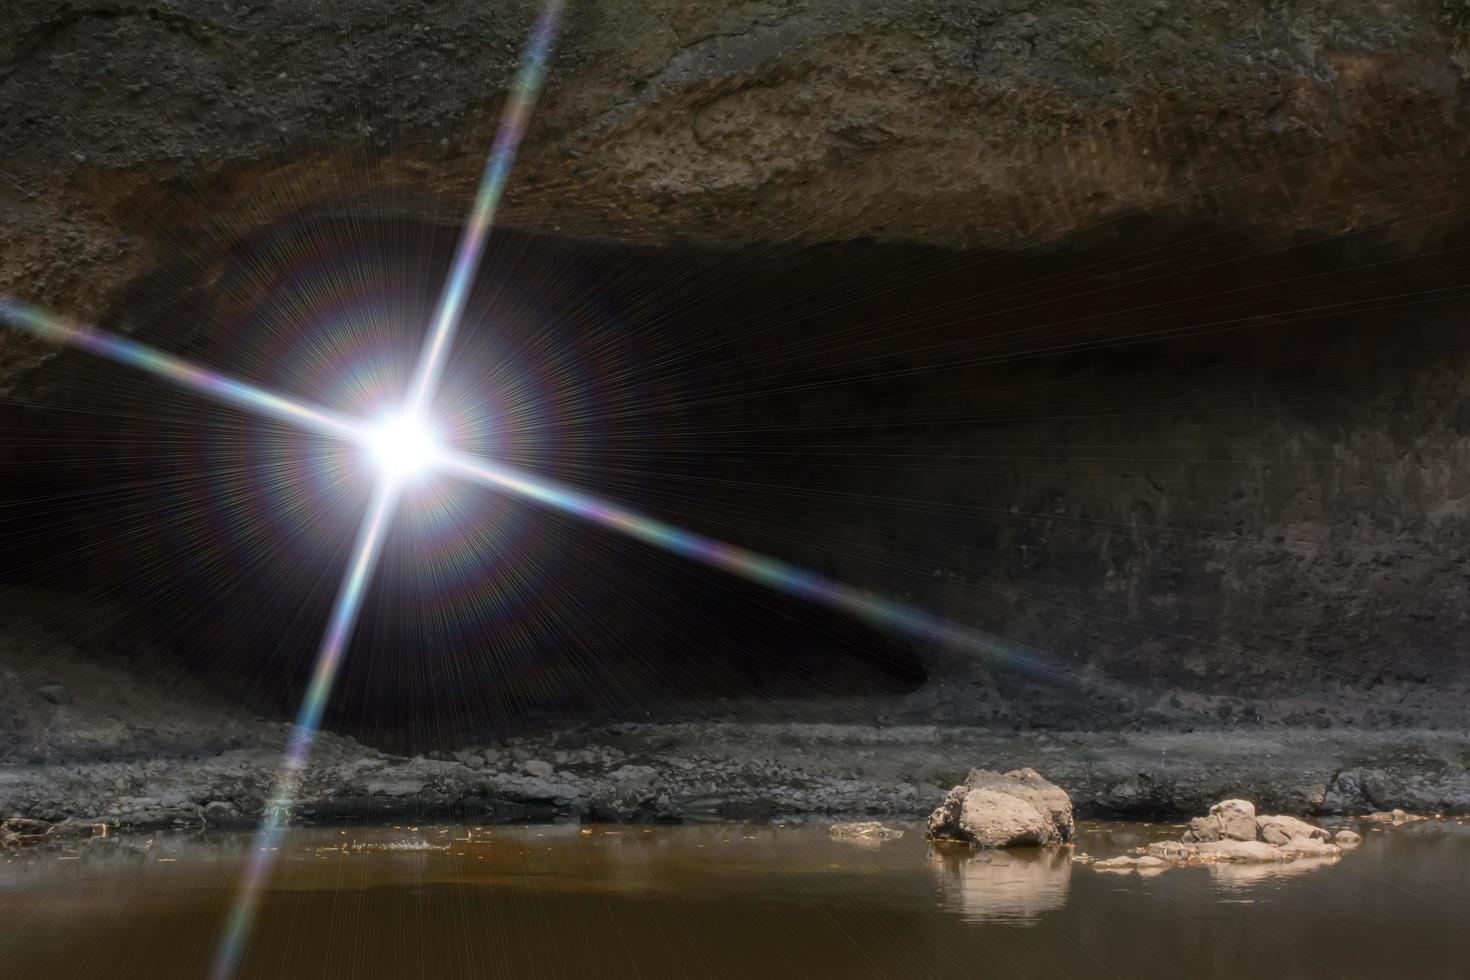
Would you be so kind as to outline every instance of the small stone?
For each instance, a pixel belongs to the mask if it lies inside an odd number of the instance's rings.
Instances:
[[[233,804],[223,801],[216,800],[208,803],[203,807],[203,816],[206,823],[215,826],[225,825],[233,822],[237,819],[238,815]]]
[[[828,830],[829,835],[835,838],[842,839],[858,838],[868,840],[900,839],[904,834],[904,830],[887,827],[876,821],[838,823],[831,825]]]
[[[12,816],[0,824],[0,846],[13,845],[21,846],[42,843],[52,838],[56,832],[53,825],[45,821]]]
[[[1157,841],[1147,845],[1146,852],[1149,856],[1168,861],[1181,861],[1187,859],[1193,851],[1185,843],[1173,841]]]
[[[1349,829],[1344,829],[1337,832],[1334,837],[1334,841],[1341,847],[1346,848],[1351,848],[1360,845],[1362,841],[1361,835]]]
[[[530,759],[523,763],[522,768],[526,774],[534,777],[544,779],[550,777],[554,771],[554,766],[550,763],[542,760]]]
[[[1133,871],[1137,859],[1127,856],[1119,856],[1112,858],[1093,862],[1091,866],[1097,870],[1115,872],[1129,872]]]

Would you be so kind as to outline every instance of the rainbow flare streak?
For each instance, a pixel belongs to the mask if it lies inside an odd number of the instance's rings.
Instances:
[[[843,611],[883,627],[940,642],[959,649],[982,653],[1058,679],[1071,679],[1070,670],[1004,639],[853,588],[786,562],[691,532],[587,493],[489,460],[443,451],[430,462],[435,469],[514,494],[610,528],[641,541],[784,592]],[[265,415],[295,422],[360,443],[371,434],[368,426],[312,405],[296,401],[199,368],[157,350],[46,314],[17,300],[0,298],[0,317],[50,339],[75,344]],[[299,718],[308,724],[307,735],[315,734],[353,618],[342,614],[345,602],[359,602],[376,552],[370,552],[365,563],[354,562],[347,584],[362,579],[354,588],[343,588],[331,629],[319,655],[317,672]],[[1093,678],[1087,687],[1127,698],[1133,694]],[[302,765],[310,743],[309,736],[303,746]]]
[[[256,848],[237,895],[219,945],[211,974],[213,980],[229,980],[238,968],[274,858],[344,652],[351,635],[400,487],[396,478],[381,475],[315,664],[313,679],[299,711],[293,735],[278,776],[276,792],[257,835]],[[547,0],[526,44],[510,97],[482,177],[476,199],[417,366],[404,414],[419,417],[434,395],[499,203],[534,101],[543,81],[550,44],[560,17],[563,0]]]
[[[1072,671],[1004,639],[868,593],[774,558],[683,529],[575,489],[495,462],[446,451],[437,457],[437,468],[478,483],[493,487],[594,522],[651,545],[821,605],[831,607],[888,629],[941,642],[948,646],[989,655],[1033,673],[1042,673],[1057,679],[1070,679]],[[1095,690],[1109,688],[1094,680],[1088,685]],[[1120,689],[1111,689],[1116,696],[1129,696]]]
[[[562,0],[548,0],[537,20],[522,55],[521,65],[482,176],[478,192],[419,360],[408,403],[410,413],[421,413],[433,396],[474,279],[495,214],[533,106],[544,79],[546,62],[562,9]]]
[[[889,628],[993,656],[1038,672],[1064,677],[1067,671],[1002,639],[864,592],[772,558],[687,531],[566,486],[489,461],[443,451],[433,461],[434,468],[517,495],[603,525],[663,549]],[[213,980],[229,980],[238,970],[316,735],[402,489],[398,480],[387,475],[379,477],[316,659],[311,683],[302,703],[240,887],[237,892],[210,970]],[[562,0],[548,0],[531,34],[466,227],[419,360],[404,408],[409,416],[421,415],[434,395],[534,100],[543,82],[550,44],[561,15]],[[361,444],[371,436],[369,426],[339,414],[197,366],[149,346],[41,310],[16,298],[0,296],[0,319],[46,340],[71,345],[164,378],[182,387],[259,414]]]
[[[380,479],[356,541],[348,571],[337,597],[317,658],[311,684],[298,712],[293,732],[279,770],[273,793],[253,843],[253,851],[232,905],[210,972],[212,980],[226,980],[234,975],[245,952],[246,942],[279,847],[337,672],[349,641],[400,490],[397,480]]]
[[[365,431],[361,424],[335,412],[287,397],[203,368],[152,347],[43,310],[14,297],[0,296],[0,318],[44,340],[70,345],[172,381],[182,387],[263,415],[328,434],[355,440],[362,439]]]

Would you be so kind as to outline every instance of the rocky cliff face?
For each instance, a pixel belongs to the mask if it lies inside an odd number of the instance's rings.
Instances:
[[[1037,245],[1095,232],[1100,221],[1140,208],[1167,218],[1224,220],[1284,234],[1389,226],[1394,237],[1414,243],[1444,227],[1470,191],[1462,164],[1469,134],[1460,108],[1470,11],[1460,0],[1402,0],[1393,4],[1196,0],[1108,2],[892,0],[713,3],[608,1],[570,5],[544,96],[500,219],[507,224],[661,244],[683,239],[722,244],[871,238],[969,248]],[[94,316],[117,287],[182,239],[206,252],[303,208],[326,206],[457,220],[475,183],[534,3],[464,4],[377,0],[324,7],[263,2],[14,0],[0,49],[0,287]]]
[[[1015,689],[997,703],[988,666],[923,650],[930,685],[913,709],[982,722],[1093,723],[1118,713],[1094,704],[1084,679],[1106,676],[1138,692],[1125,715],[1218,723],[1463,722],[1470,578],[1470,426],[1460,224],[1470,197],[1470,130],[1462,106],[1470,9],[1461,2],[924,2],[608,3],[571,5],[546,88],[499,217],[502,225],[550,236],[572,267],[596,239],[618,269],[649,265],[639,245],[679,258],[609,289],[627,311],[656,309],[655,344],[710,351],[703,373],[641,378],[653,394],[614,405],[633,436],[617,436],[595,484],[658,511],[993,632],[1080,673],[1084,686],[1058,702]],[[0,49],[0,290],[230,365],[233,331],[286,273],[258,276],[259,241],[334,229],[454,226],[473,191],[535,5],[371,1],[333,5],[11,1]],[[0,346],[4,385],[34,406],[24,424],[55,425],[53,408],[96,395],[61,364],[22,374],[43,352],[10,336]],[[658,427],[674,394],[689,405],[680,437]],[[646,489],[679,475],[700,499]],[[675,454],[717,448],[691,470]]]

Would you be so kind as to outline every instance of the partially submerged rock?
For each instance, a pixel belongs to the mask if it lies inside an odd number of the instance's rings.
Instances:
[[[888,827],[877,821],[864,821],[862,822],[840,822],[830,826],[828,832],[831,837],[838,839],[873,841],[902,838],[904,830]]]
[[[1295,817],[1280,815],[1262,815],[1257,818],[1256,823],[1259,838],[1269,844],[1284,845],[1294,840],[1309,839],[1328,841],[1331,836],[1327,830]]]
[[[1147,844],[1145,850],[1148,855],[1165,860],[1177,862],[1185,860],[1195,853],[1195,848],[1181,841],[1159,841]]]
[[[1290,840],[1279,847],[1280,852],[1296,857],[1335,857],[1341,854],[1341,849],[1334,843],[1315,837],[1301,837]]]
[[[1180,841],[1156,841],[1136,849],[1137,858],[1116,858],[1095,863],[1094,867],[1111,871],[1133,870],[1141,860],[1169,866],[1199,863],[1266,864],[1305,859],[1333,859],[1340,856],[1343,847],[1355,846],[1362,839],[1350,831],[1339,831],[1337,844],[1329,831],[1295,817],[1280,815],[1256,815],[1254,803],[1233,798],[1211,806],[1209,816],[1194,818]]]
[[[55,826],[45,821],[12,816],[0,824],[0,846],[27,846],[48,842],[55,836]]]
[[[1075,830],[1071,801],[1066,792],[1031,769],[1027,768],[1002,774],[987,770],[971,770],[964,783],[953,788],[928,819],[927,836],[933,839],[957,840],[988,848],[1061,844],[1071,840]]]
[[[1147,875],[1157,874],[1173,866],[1174,862],[1150,855],[1133,857],[1123,856],[1093,863],[1093,867],[1099,870],[1117,873],[1128,873],[1135,872]]]
[[[1343,848],[1351,848],[1360,845],[1362,841],[1361,835],[1356,832],[1349,829],[1344,829],[1338,831],[1334,836],[1334,842]]]
[[[1281,849],[1261,841],[1228,839],[1195,845],[1192,857],[1205,861],[1218,861],[1240,863],[1268,863],[1289,860],[1290,856]]]
[[[1381,811],[1368,814],[1364,819],[1372,823],[1383,823],[1397,825],[1405,823],[1427,820],[1427,817],[1408,813],[1400,808],[1389,811]]]

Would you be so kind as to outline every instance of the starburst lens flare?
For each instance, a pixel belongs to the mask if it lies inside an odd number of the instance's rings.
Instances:
[[[420,414],[408,410],[387,416],[367,433],[365,440],[367,450],[373,462],[384,477],[400,483],[424,478],[437,465],[440,455],[440,442],[434,427]]]

